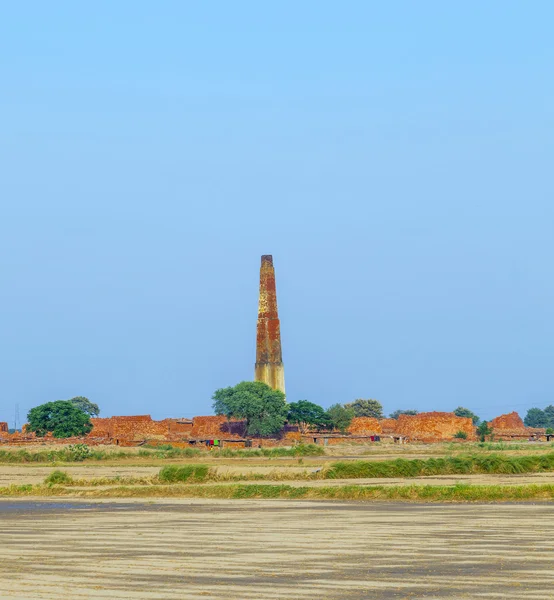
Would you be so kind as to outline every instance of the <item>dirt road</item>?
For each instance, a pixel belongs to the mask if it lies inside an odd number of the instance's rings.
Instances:
[[[428,505],[246,501],[174,500],[152,504],[138,502],[64,503],[0,502],[0,537],[3,557],[0,562],[1,598],[10,600],[107,599],[230,599],[251,600],[280,599],[374,599],[385,600],[405,598],[510,598],[536,600],[552,597],[554,586],[554,505]]]

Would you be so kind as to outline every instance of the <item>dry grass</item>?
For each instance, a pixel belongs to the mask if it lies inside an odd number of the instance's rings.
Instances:
[[[63,485],[11,486],[0,489],[0,497],[69,497],[92,498],[172,498],[176,497],[234,499],[256,498],[263,499],[291,499],[426,502],[506,502],[554,499],[554,485],[487,486],[458,484],[453,486],[379,486],[371,487],[351,485],[331,487],[295,487],[284,485],[229,484],[212,486],[175,484],[173,485],[124,486],[90,489],[77,489]]]

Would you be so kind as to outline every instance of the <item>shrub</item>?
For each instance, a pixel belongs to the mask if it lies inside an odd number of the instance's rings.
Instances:
[[[161,469],[158,476],[161,482],[171,483],[186,482],[191,480],[195,482],[205,481],[208,477],[210,471],[208,465],[184,465],[186,466],[169,465]]]
[[[456,432],[453,437],[457,439],[467,439],[467,433],[463,431],[459,430],[461,431]]]
[[[68,484],[73,481],[71,477],[68,473],[59,470],[55,470],[46,477],[44,481],[45,484],[50,485]]]
[[[77,462],[81,462],[90,457],[92,453],[88,445],[84,444],[73,444],[68,447],[68,451],[72,461]]]

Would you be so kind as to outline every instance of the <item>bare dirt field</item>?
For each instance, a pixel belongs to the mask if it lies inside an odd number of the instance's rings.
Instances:
[[[267,466],[235,465],[217,465],[217,472],[224,474],[243,475],[262,474],[266,475],[276,473],[281,477],[278,482],[284,485],[308,487],[322,487],[348,485],[379,486],[418,485],[428,485],[445,486],[461,483],[480,485],[513,485],[536,484],[554,484],[554,473],[536,473],[504,475],[500,474],[473,474],[439,475],[420,477],[402,477],[310,480],[305,478],[288,480],[286,475],[309,473],[313,471],[313,467],[308,468],[289,466]],[[75,480],[111,479],[131,477],[155,477],[161,468],[154,466],[106,466],[77,464],[79,465],[63,465],[62,470]],[[41,484],[48,475],[61,468],[47,465],[0,465],[0,487],[11,485]],[[259,485],[273,485],[276,481],[270,479],[255,481]],[[215,485],[219,482],[213,481],[203,485]]]
[[[3,544],[0,565],[2,599],[111,599],[272,599],[355,599],[492,598],[538,599],[552,598],[554,586],[554,504],[493,505],[427,505],[260,501],[177,500],[150,502],[34,502],[26,501],[0,501],[0,538]]]

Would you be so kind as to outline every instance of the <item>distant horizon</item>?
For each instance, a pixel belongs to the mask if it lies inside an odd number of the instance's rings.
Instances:
[[[3,9],[0,111],[4,115],[0,145],[2,294],[0,298],[0,420],[13,424],[16,402],[23,422],[29,409],[45,402],[82,395],[99,405],[103,416],[149,414],[156,419],[210,414],[214,390],[254,378],[259,259],[268,251],[274,257],[288,401],[307,399],[325,407],[366,397],[380,400],[387,415],[398,409],[450,411],[464,405],[485,420],[516,410],[523,418],[529,408],[553,404],[554,275],[553,198],[554,54],[551,29],[554,4],[540,1],[529,6],[509,0],[484,3],[350,3],[348,10],[331,2],[260,5],[247,0],[210,7],[168,0],[161,5],[123,0],[109,5],[62,4],[53,10],[47,3],[9,4]]]

